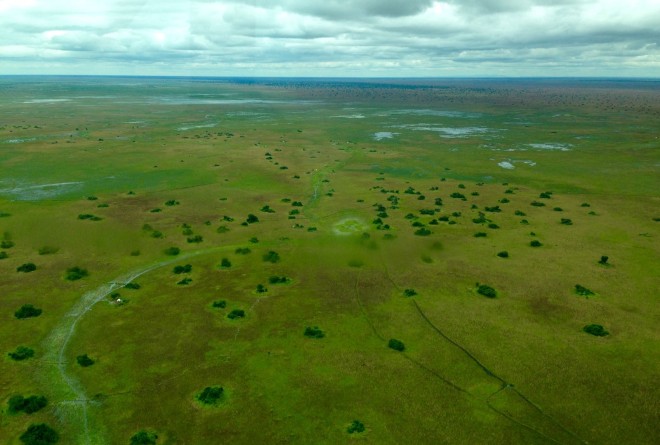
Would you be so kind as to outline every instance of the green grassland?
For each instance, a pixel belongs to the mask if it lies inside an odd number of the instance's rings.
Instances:
[[[158,444],[327,444],[350,443],[395,444],[653,444],[658,439],[660,352],[658,327],[660,144],[657,127],[660,93],[656,83],[613,84],[471,81],[401,83],[197,81],[190,79],[71,78],[1,78],[0,103],[0,263],[0,443],[17,444],[30,424],[47,423],[65,444],[128,444],[139,430],[155,432]],[[48,406],[32,414],[9,412],[10,397],[44,395]],[[198,397],[207,386],[224,388],[218,402],[206,405]],[[7,355],[21,345],[34,349],[34,356],[18,362]],[[43,310],[38,317],[17,318],[14,313],[26,303]],[[610,335],[599,337],[582,331],[589,324],[601,324]],[[73,281],[65,276],[75,266],[89,274]],[[492,299],[478,292],[481,283],[497,290]],[[387,347],[390,338],[402,341],[403,352]],[[304,335],[308,326],[322,330],[318,337]],[[83,353],[95,362],[90,366],[78,365]],[[594,295],[579,295],[575,285],[587,287]],[[357,419],[365,430],[348,430]],[[16,271],[31,262],[37,270]]]

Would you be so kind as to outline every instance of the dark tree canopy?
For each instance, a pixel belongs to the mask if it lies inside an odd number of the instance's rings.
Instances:
[[[42,423],[40,424],[31,424],[28,428],[19,438],[25,445],[45,445],[54,444],[59,441],[59,434],[47,424]]]
[[[388,342],[388,347],[394,350],[399,351],[401,352],[405,350],[405,346],[403,342],[399,340],[395,339],[390,339]]]
[[[35,352],[34,349],[24,346],[18,346],[13,352],[9,352],[8,355],[12,360],[19,361],[25,360],[34,356]]]
[[[34,317],[38,317],[42,313],[42,309],[34,307],[32,304],[25,304],[18,309],[14,314],[17,319],[22,319]]]
[[[156,445],[157,440],[158,436],[156,433],[144,430],[141,430],[133,435],[130,440],[130,445]]]
[[[202,392],[197,396],[197,400],[204,404],[209,405],[215,405],[222,397],[224,393],[223,387],[215,386],[209,387],[204,388]]]

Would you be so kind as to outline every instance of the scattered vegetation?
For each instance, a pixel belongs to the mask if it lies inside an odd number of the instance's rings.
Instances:
[[[361,421],[357,420],[353,420],[353,421],[347,429],[348,434],[361,433],[365,431],[365,426]]]
[[[412,297],[416,295],[417,295],[417,293],[414,289],[410,288],[404,290],[404,296],[407,297]]]
[[[65,279],[71,281],[75,281],[83,278],[89,275],[87,270],[76,266],[75,267],[69,268],[66,271],[65,275]]]
[[[42,309],[34,307],[32,304],[25,304],[19,308],[14,314],[17,319],[21,319],[37,317],[41,315]]]
[[[240,309],[233,309],[227,316],[227,318],[231,319],[244,318],[245,316],[246,315],[244,310]]]
[[[397,339],[396,339],[391,338],[388,342],[388,347],[394,350],[399,351],[401,352],[405,350],[405,346],[403,342]]]
[[[48,255],[57,253],[60,249],[58,247],[48,246],[44,246],[38,249],[38,254],[41,255]]]
[[[222,308],[222,309],[226,308],[227,303],[226,302],[225,300],[217,300],[212,303],[212,307],[215,308]]]
[[[180,248],[173,246],[172,247],[168,247],[168,248],[164,250],[164,254],[170,256],[175,256],[179,254],[180,252]]]
[[[59,442],[59,434],[53,429],[45,423],[39,424],[31,424],[23,434],[18,439],[26,445],[47,445]]]
[[[201,393],[197,396],[197,400],[201,403],[207,405],[216,405],[224,395],[224,391],[223,387],[217,386],[203,388]]]
[[[8,353],[8,355],[12,360],[17,361],[22,361],[34,357],[35,353],[34,349],[24,346],[19,346],[13,351]]]
[[[579,284],[575,284],[575,291],[578,295],[582,296],[586,296],[586,297],[595,295],[595,293],[589,289]]]
[[[304,335],[307,337],[311,338],[315,338],[319,339],[324,337],[325,333],[320,329],[316,326],[312,327],[307,326],[304,331]]]
[[[263,255],[263,261],[272,263],[276,263],[280,261],[280,257],[278,253],[274,251],[270,251]]]
[[[156,445],[158,437],[158,435],[154,432],[149,431],[145,430],[141,430],[133,435],[130,439],[130,445]]]
[[[192,265],[188,264],[184,265],[176,265],[173,269],[173,273],[176,274],[191,273],[192,269]]]
[[[609,333],[602,325],[598,324],[591,324],[584,326],[582,330],[587,333],[596,336],[603,337],[609,335]]]
[[[488,285],[482,284],[477,283],[477,293],[484,296],[488,298],[496,298],[497,294],[496,290],[492,287]]]
[[[87,367],[91,366],[95,364],[95,360],[91,359],[87,354],[83,354],[76,357],[76,360],[78,364],[82,367]]]
[[[8,409],[9,413],[14,414],[21,412],[25,412],[27,414],[31,414],[44,408],[48,404],[46,397],[33,395],[32,396],[24,397],[21,395],[15,395],[10,398],[8,402]]]
[[[28,273],[36,270],[37,268],[35,264],[33,263],[25,263],[16,268],[17,272],[19,272]]]

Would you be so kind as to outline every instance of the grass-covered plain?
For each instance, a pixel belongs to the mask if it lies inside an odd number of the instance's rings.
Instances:
[[[0,351],[0,443],[22,444],[28,431],[54,429],[60,444],[352,443],[657,444],[659,407],[658,261],[660,88],[657,82],[531,81],[418,81],[336,82],[110,78],[0,78]],[[9,409],[38,399],[39,411]]]

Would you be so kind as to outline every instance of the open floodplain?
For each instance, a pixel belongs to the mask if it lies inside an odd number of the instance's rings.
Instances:
[[[64,444],[517,444],[658,444],[660,353],[658,324],[660,185],[660,83],[656,81],[562,80],[337,81],[216,79],[0,77],[0,410],[0,443],[29,444],[29,427]]]

